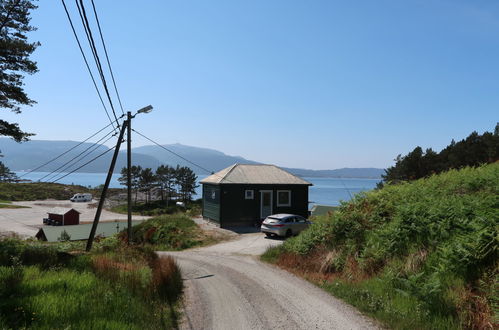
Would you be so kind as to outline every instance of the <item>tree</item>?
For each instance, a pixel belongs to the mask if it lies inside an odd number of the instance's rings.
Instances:
[[[166,191],[166,205],[168,206],[169,199],[171,198],[172,192],[174,192],[174,189],[176,173],[175,168],[171,167],[167,165],[160,165],[156,170],[156,177],[159,188],[160,186],[162,200],[164,200],[164,194]]]
[[[448,146],[438,153],[429,148],[425,152],[419,147],[415,148],[413,151],[404,156],[399,155],[395,160],[395,165],[385,170],[385,175],[382,176],[385,182],[396,183],[400,181],[414,180],[451,169],[458,169],[467,166],[477,166],[483,164],[495,162],[499,160],[499,124],[497,124],[493,133],[489,132],[485,132],[481,135],[476,131],[471,133],[467,138],[455,143],[453,139]]]
[[[195,189],[199,186],[195,183],[197,182],[197,177],[193,171],[188,167],[181,167],[177,166],[176,170],[176,183],[179,187],[179,192],[183,202],[187,202],[192,200],[192,195],[195,194]]]
[[[140,172],[139,181],[139,190],[146,193],[146,205],[150,200],[152,187],[153,189],[156,185],[156,177],[153,172],[151,168],[145,168]]]
[[[135,166],[135,165],[131,167],[131,187],[132,191],[135,191],[135,195],[134,204],[136,204],[137,199],[137,195],[139,188],[140,175],[142,171],[142,167],[140,166]],[[127,186],[127,167],[123,167],[121,170],[121,175],[118,179],[121,185]]]
[[[15,180],[18,178],[15,173],[11,172],[9,168],[8,167],[4,165],[4,163],[0,161],[0,182],[10,182]]]
[[[21,112],[21,105],[31,106],[37,102],[28,97],[23,88],[23,73],[32,74],[36,73],[38,70],[36,62],[30,60],[29,57],[41,43],[37,42],[29,43],[26,34],[37,29],[30,25],[30,11],[38,7],[34,5],[32,0],[0,0],[0,108],[5,108],[17,113]],[[11,123],[0,119],[0,135],[11,137],[18,142],[25,141],[34,134],[23,132],[19,127],[17,123]]]

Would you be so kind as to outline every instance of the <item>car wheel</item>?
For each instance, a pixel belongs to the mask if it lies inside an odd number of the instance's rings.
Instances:
[[[266,237],[270,237],[273,235],[269,233],[265,233]]]
[[[292,232],[291,229],[288,229],[286,232],[285,236],[287,237],[291,237],[292,236]]]

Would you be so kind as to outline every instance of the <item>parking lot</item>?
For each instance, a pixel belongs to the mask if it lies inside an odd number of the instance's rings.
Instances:
[[[96,202],[73,203],[69,201],[51,200],[45,200],[41,201],[12,202],[13,205],[25,206],[28,208],[18,208],[14,209],[4,208],[0,209],[0,234],[15,233],[23,237],[30,236],[34,236],[43,225],[42,220],[47,216],[47,212],[56,207],[61,208],[73,208],[80,213],[80,223],[90,222],[94,220],[96,206]],[[126,220],[128,215],[115,213],[103,209],[100,220],[103,221]],[[148,216],[133,216],[134,220],[148,219]]]

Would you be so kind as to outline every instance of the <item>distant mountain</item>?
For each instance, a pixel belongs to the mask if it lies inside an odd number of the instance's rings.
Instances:
[[[330,170],[314,170],[306,169],[288,168],[284,168],[288,171],[296,175],[303,177],[329,177],[352,178],[370,178],[377,179],[381,178],[381,175],[385,173],[384,169],[374,168],[345,168]]]
[[[257,162],[245,159],[239,156],[231,156],[219,151],[211,149],[188,146],[176,143],[178,144],[168,144],[162,145],[167,149],[210,171],[217,171],[227,167],[235,163],[246,164],[258,164]],[[135,152],[154,157],[164,164],[174,166],[178,165],[191,167],[196,172],[202,174],[208,174],[207,171],[203,171],[201,168],[195,167],[190,163],[186,161],[158,146],[144,146],[131,149]]]
[[[173,166],[177,165],[190,167],[198,174],[208,174],[208,172],[178,157],[178,155],[210,171],[218,171],[235,163],[246,164],[259,164],[258,162],[252,161],[239,156],[232,156],[216,150],[189,146],[178,144],[164,144],[165,148],[175,153],[174,154],[154,145],[132,148],[132,164],[144,167],[156,168],[162,164]],[[45,163],[78,144],[74,141],[60,141],[34,140],[19,144],[10,139],[0,137],[0,150],[4,157],[0,159],[13,171],[27,171],[35,168]],[[345,168],[333,170],[317,170],[290,168],[284,168],[290,172],[301,177],[329,177],[358,178],[380,178],[385,170],[376,168]],[[53,171],[85,150],[93,151],[90,155],[77,163],[81,165],[109,149],[107,146],[90,143],[84,143],[56,160],[36,171],[47,172]],[[108,171],[113,152],[109,152],[82,168],[77,172],[104,173]],[[126,151],[120,151],[114,172],[119,172],[121,168],[126,166]],[[78,166],[74,166],[64,171],[70,171]]]
[[[4,157],[0,159],[7,166],[14,171],[27,171],[35,168],[45,163],[77,145],[80,142],[70,141],[60,141],[34,140],[22,143],[17,143],[10,139],[4,138],[0,138],[0,150]],[[50,172],[55,170],[73,158],[78,165],[69,167],[66,171],[70,171],[95,157],[109,149],[107,146],[90,143],[84,143],[52,162],[36,171],[45,172]],[[100,173],[104,173],[108,171],[109,165],[112,158],[113,152],[109,152],[82,168],[77,172]],[[155,168],[161,164],[158,159],[150,156],[137,153],[132,153],[132,164],[141,166]],[[119,172],[121,168],[126,166],[126,150],[119,153],[116,164],[115,172]],[[88,156],[84,158],[75,158],[86,149]],[[59,170],[63,171],[64,167]]]

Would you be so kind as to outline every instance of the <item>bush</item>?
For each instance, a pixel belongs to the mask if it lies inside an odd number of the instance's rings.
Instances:
[[[150,244],[157,245],[164,249],[173,250],[180,250],[203,244],[205,239],[204,235],[194,221],[186,215],[182,214],[174,215],[163,215],[145,221],[133,227],[132,234],[133,242],[137,244]],[[127,236],[124,231],[120,235],[123,239]]]

